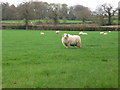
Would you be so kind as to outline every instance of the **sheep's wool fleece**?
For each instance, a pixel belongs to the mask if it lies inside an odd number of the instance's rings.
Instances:
[[[76,42],[80,42],[81,44],[81,41],[80,36],[76,35],[72,35],[68,34],[68,38],[66,39],[62,38],[62,43],[68,43],[69,42],[71,44],[76,44]]]

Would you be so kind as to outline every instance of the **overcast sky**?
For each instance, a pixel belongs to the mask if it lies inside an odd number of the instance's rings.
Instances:
[[[61,3],[61,4],[65,3],[70,6],[72,6],[78,4],[88,7],[92,10],[96,10],[94,9],[99,5],[106,3],[110,3],[111,4],[115,7],[119,6],[118,5],[118,3],[120,0],[31,0],[34,1],[41,1],[51,3]],[[30,0],[0,0],[0,2],[10,2],[8,3],[13,4],[18,5],[18,4],[23,2],[24,1],[32,1]]]

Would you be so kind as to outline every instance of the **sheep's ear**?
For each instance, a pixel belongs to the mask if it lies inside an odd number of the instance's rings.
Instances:
[[[68,37],[68,34],[65,36]]]

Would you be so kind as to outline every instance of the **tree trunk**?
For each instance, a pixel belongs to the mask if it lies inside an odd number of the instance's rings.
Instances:
[[[29,21],[27,17],[25,19],[25,23],[26,31],[28,28],[28,23]]]
[[[85,18],[82,18],[82,22],[85,23]]]
[[[111,14],[109,12],[108,19],[108,25],[111,25]]]
[[[120,25],[120,9],[118,9],[118,25]]]

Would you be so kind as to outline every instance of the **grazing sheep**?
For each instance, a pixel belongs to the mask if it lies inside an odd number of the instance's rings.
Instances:
[[[104,35],[107,35],[109,33],[104,33]]]
[[[87,35],[87,33],[81,32],[78,33],[81,35]]]
[[[81,46],[81,40],[80,36],[76,35],[72,35],[64,33],[62,36],[62,44],[67,48],[70,46],[77,46],[79,49]]]
[[[107,31],[110,33],[112,31]]]
[[[104,32],[100,32],[100,34],[104,34]]]
[[[56,31],[56,34],[59,34],[60,31]]]
[[[87,33],[83,33],[83,35],[87,35]]]
[[[39,34],[43,35],[46,33],[42,32]]]
[[[83,35],[83,32],[79,32],[80,35]]]

